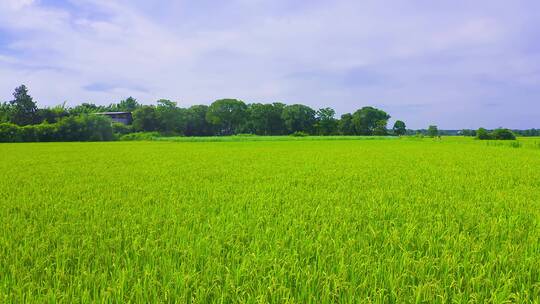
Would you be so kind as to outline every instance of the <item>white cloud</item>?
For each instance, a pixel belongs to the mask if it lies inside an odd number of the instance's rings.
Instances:
[[[247,1],[213,2],[163,1],[157,6],[146,1],[77,0],[70,6],[50,7],[38,2],[10,0],[0,7],[0,96],[6,99],[17,84],[26,83],[40,104],[52,105],[66,99],[72,103],[87,101],[107,103],[132,95],[147,103],[162,97],[178,100],[184,105],[210,102],[219,97],[235,97],[247,100],[299,102],[316,107],[331,105],[341,113],[369,104],[386,106],[393,116],[406,119],[414,127],[422,127],[429,122],[439,122],[442,127],[456,127],[466,111],[476,110],[477,122],[486,125],[511,123],[495,121],[494,115],[483,115],[482,105],[493,99],[503,99],[523,87],[537,86],[540,72],[537,55],[521,48],[527,37],[523,30],[537,26],[526,8],[507,7],[495,1],[461,2],[439,2],[441,8],[416,1],[314,1],[303,5],[282,1]],[[11,34],[2,39],[2,31]]]

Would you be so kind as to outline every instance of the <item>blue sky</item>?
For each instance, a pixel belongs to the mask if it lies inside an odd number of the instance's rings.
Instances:
[[[528,0],[501,1],[497,0],[448,0],[309,1],[261,0],[199,1],[93,0],[1,0],[0,8],[0,100],[10,100],[13,89],[23,83],[29,86],[31,93],[41,106],[87,102],[106,105],[132,95],[147,105],[162,97],[175,100],[182,106],[208,104],[217,98],[237,98],[249,102],[269,102],[302,103],[317,108],[331,106],[340,114],[368,105],[380,107],[390,113],[394,119],[402,119],[412,128],[423,128],[433,123],[444,129],[489,127],[540,128],[540,1]]]

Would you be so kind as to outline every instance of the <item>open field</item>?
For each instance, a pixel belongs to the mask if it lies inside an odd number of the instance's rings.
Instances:
[[[333,302],[534,302],[540,298],[540,149],[535,148],[540,139],[524,139],[520,148],[460,138],[426,139],[249,141],[237,142],[135,142],[0,144],[0,303],[21,302],[196,302],[274,302],[322,303]]]

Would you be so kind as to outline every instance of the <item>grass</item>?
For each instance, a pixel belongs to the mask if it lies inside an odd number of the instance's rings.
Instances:
[[[234,136],[220,136],[198,137],[186,137],[182,136],[166,137],[152,137],[152,140],[159,141],[188,142],[240,142],[263,141],[325,141],[336,140],[371,140],[394,139],[398,139],[398,137],[388,136],[308,136],[304,137],[286,136],[268,136],[246,135],[238,135]]]
[[[0,144],[0,302],[54,302],[67,303],[90,302],[194,302],[245,302],[249,303],[410,302],[444,303],[455,302],[538,302],[540,295],[540,150],[489,146],[480,140],[444,139],[255,141],[251,142],[137,142]]]

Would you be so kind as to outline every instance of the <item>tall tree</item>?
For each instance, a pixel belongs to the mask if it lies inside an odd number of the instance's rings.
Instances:
[[[111,106],[112,109],[117,111],[128,112],[132,112],[134,111],[141,106],[136,99],[130,96],[126,99],[121,101],[117,105]]]
[[[103,106],[98,106],[92,103],[83,103],[81,104],[76,106],[69,109],[68,111],[70,115],[76,115],[94,113],[100,112],[104,112],[108,111],[108,108]]]
[[[10,115],[10,122],[20,125],[28,125],[38,123],[38,109],[36,104],[28,93],[28,89],[25,85],[21,85],[15,89],[15,91],[13,94],[14,100],[10,101],[11,108]]]
[[[373,133],[378,124],[379,121],[387,121],[391,117],[387,113],[381,110],[377,109],[373,107],[364,107],[356,111],[353,115],[352,122],[355,128],[356,132],[360,135],[373,135]]]
[[[50,107],[38,109],[39,120],[40,122],[55,123],[59,121],[62,118],[69,116],[69,113],[65,106],[65,102],[64,104],[55,106],[54,107]]]
[[[187,120],[186,110],[181,108],[177,107],[177,103],[165,99],[161,99],[157,101],[156,113],[157,119],[159,122],[159,131],[171,133],[179,133],[183,134],[186,128]]]
[[[399,120],[396,120],[393,126],[392,130],[395,136],[396,135],[401,136],[406,134],[406,125],[403,121]]]
[[[206,119],[206,115],[208,110],[208,106],[204,105],[194,105],[187,109],[186,114],[186,128],[184,134],[187,136],[208,136],[213,135],[213,127]]]
[[[439,131],[437,126],[435,125],[430,125],[427,130],[427,135],[431,137],[437,137],[439,135]]]
[[[354,125],[352,121],[353,116],[349,113],[347,113],[342,115],[341,114],[341,118],[338,123],[338,129],[340,134],[343,135],[354,135],[355,133]]]
[[[378,121],[377,121],[373,130],[373,135],[382,136],[383,136],[388,134],[387,129],[387,120],[380,120]]]
[[[231,135],[237,132],[246,120],[247,118],[247,105],[242,101],[234,99],[221,99],[212,103],[208,109],[206,116],[207,121],[214,125],[219,129],[219,133],[223,135]]]
[[[135,131],[155,131],[159,130],[160,123],[158,119],[158,116],[156,112],[156,108],[153,106],[142,106],[133,112],[133,121],[132,126]]]
[[[326,107],[328,108],[323,108],[318,110],[316,114],[317,114],[317,127],[319,135],[333,135],[337,133],[338,122],[335,118],[335,112],[332,108]]]
[[[290,105],[284,107],[282,115],[286,129],[290,133],[298,132],[299,131],[307,133],[312,133],[316,122],[316,112],[311,108],[307,106],[298,104]]]
[[[476,138],[479,139],[483,140],[492,139],[492,137],[490,133],[484,128],[479,128],[476,132]]]
[[[11,105],[9,103],[5,102],[1,103],[0,104],[0,123],[10,122],[11,109]]]
[[[281,116],[283,111],[283,106],[285,105],[279,103],[269,104],[254,103],[248,106],[248,118],[247,129],[254,133],[258,135],[277,135],[282,134],[284,126],[283,120]]]

